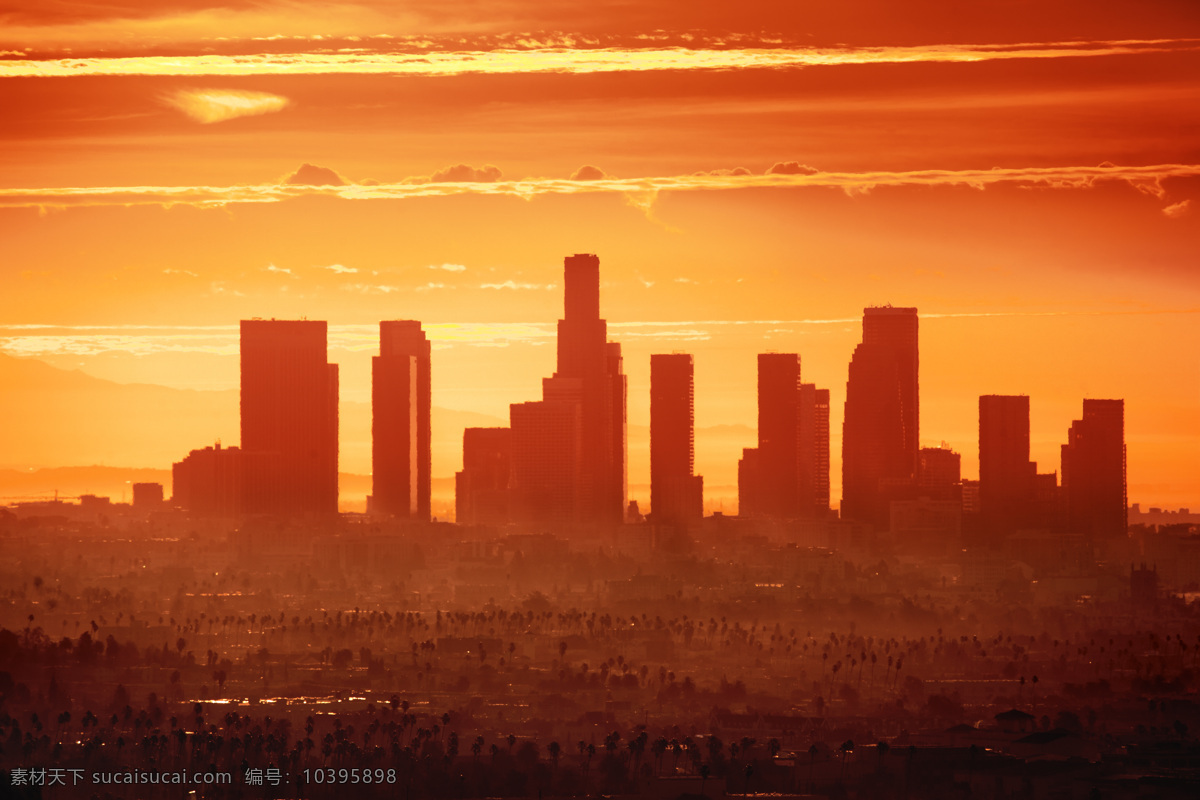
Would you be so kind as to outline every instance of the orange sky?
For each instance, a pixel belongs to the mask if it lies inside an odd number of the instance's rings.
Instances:
[[[1085,397],[1125,397],[1131,502],[1200,506],[1200,19],[1193,2],[945,2],[754,3],[600,2],[574,7],[528,2],[479,3],[132,2],[42,2],[0,13],[0,315],[0,349],[111,379],[215,390],[237,387],[236,321],[248,316],[328,318],[345,400],[366,400],[373,325],[385,317],[425,320],[435,338],[434,405],[506,417],[507,403],[534,399],[553,362],[553,322],[560,316],[562,256],[595,251],[602,258],[603,310],[625,348],[631,425],[648,424],[648,354],[682,349],[696,354],[697,425],[754,425],[754,354],[767,350],[801,352],[804,379],[832,389],[836,489],[846,367],[866,304],[916,305],[921,318],[922,442],[950,441],[974,476],[978,394],[1031,394],[1034,455],[1043,470],[1058,470],[1057,447]],[[698,437],[697,465],[710,485],[735,483],[736,463]],[[631,442],[631,482],[647,481],[648,457],[638,433]],[[42,465],[35,453],[3,452],[0,466]],[[342,186],[279,185],[308,162],[299,180],[340,181]],[[342,470],[367,472],[358,449],[344,449]],[[152,467],[135,447],[108,463]],[[435,454],[435,474],[452,474],[454,454]],[[234,443],[237,429],[209,433]]]

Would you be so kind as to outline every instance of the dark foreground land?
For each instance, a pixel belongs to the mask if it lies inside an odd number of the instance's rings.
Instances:
[[[989,573],[946,558],[912,558],[878,542],[836,551],[788,541],[788,532],[700,531],[688,536],[631,531],[572,539],[431,525],[384,531],[365,523],[326,531],[266,527],[219,532],[170,517],[133,523],[7,517],[0,532],[0,780],[4,796],[35,798],[548,797],[623,795],[666,798],[760,794],[874,798],[1188,798],[1200,797],[1200,605],[1165,587],[1146,598],[1131,594],[1129,565],[1091,565],[1074,575],[1000,568]]]

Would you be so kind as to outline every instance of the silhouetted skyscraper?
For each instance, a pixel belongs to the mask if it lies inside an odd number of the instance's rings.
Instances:
[[[456,474],[456,521],[462,525],[504,525],[508,520],[508,487],[511,457],[511,428],[465,428],[463,436],[463,470]]]
[[[132,504],[135,509],[154,509],[162,506],[164,497],[162,483],[140,482],[132,484]]]
[[[799,415],[799,445],[798,449],[801,511],[810,504],[815,517],[823,517],[828,513],[830,506],[830,441],[829,390],[817,388],[815,384],[804,384],[800,385]]]
[[[431,472],[431,415],[430,344],[418,321],[380,322],[380,355],[372,358],[372,428],[373,492],[369,503],[370,511],[426,521],[430,516]]]
[[[582,422],[582,404],[578,394],[578,382],[565,379],[557,382],[554,399],[510,405],[511,441],[510,492],[509,507],[512,520],[529,526],[548,525],[566,526],[589,520],[584,515],[584,498],[591,499],[584,471],[584,434]],[[564,396],[571,392],[566,383],[576,383],[574,397]],[[545,386],[555,379],[544,379]]]
[[[1082,419],[1072,422],[1067,443],[1062,446],[1062,487],[1066,502],[1067,522],[1071,532],[1083,534],[1094,540],[1120,537],[1127,534],[1127,515],[1126,452],[1124,438],[1124,400],[1084,399]]]
[[[1030,461],[1030,405],[1028,396],[985,395],[979,397],[980,520],[985,532],[992,537],[1003,537],[1033,523],[1031,515],[1036,465]]]
[[[742,456],[738,463],[738,515],[744,517],[762,516],[762,510],[765,506],[765,493],[763,484],[761,480],[761,465],[760,450],[756,448],[744,448]]]
[[[766,353],[758,355],[758,446],[761,469],[760,478],[765,493],[763,513],[769,516],[784,518],[797,517],[800,508],[799,485],[800,458],[799,451],[800,393],[800,356],[793,353]]]
[[[193,450],[180,462],[174,463],[172,473],[172,505],[202,516],[235,517],[241,515],[243,509],[242,495],[245,482],[243,468],[242,451],[237,447],[223,448],[219,443],[214,446]]]
[[[919,452],[919,478],[918,483],[923,493],[928,492],[931,496],[940,497],[945,494],[953,487],[957,487],[961,480],[961,455],[944,444],[942,447],[922,447]]]
[[[338,488],[338,366],[327,362],[327,323],[322,321],[242,320],[241,325],[241,433],[244,468],[243,506],[247,514],[337,514]]]
[[[758,447],[745,449],[739,468],[739,515],[789,519],[819,516],[828,510],[829,480],[828,390],[817,389],[815,384],[801,384],[800,355],[793,353],[766,353],[758,355]]]
[[[595,255],[579,254],[564,259],[565,314],[558,324],[557,369],[553,377],[543,380],[543,400],[539,403],[514,404],[511,408],[512,448],[510,499],[514,519],[527,523],[584,523],[619,524],[624,517],[626,490],[626,379],[623,373],[620,344],[607,341],[607,324],[599,315],[599,260]]]
[[[894,308],[889,306],[864,309],[862,342],[856,348],[849,366],[843,433],[843,499],[841,512],[844,518],[871,522],[882,528],[889,523],[889,501],[913,485],[917,474],[919,433],[919,387],[918,318],[916,308]]]
[[[651,354],[650,454],[651,484],[651,511],[654,522],[685,524],[699,521],[703,517],[702,478],[694,475],[694,382],[693,359],[690,354]]]
[[[799,451],[800,397],[800,356],[794,353],[764,353],[758,355],[758,454],[762,505],[757,511],[761,515],[778,518],[794,518],[800,515],[800,458]]]

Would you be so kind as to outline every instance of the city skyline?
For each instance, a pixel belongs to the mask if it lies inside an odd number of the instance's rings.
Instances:
[[[532,0],[10,0],[0,11],[0,744],[0,787],[46,797],[560,798],[1153,798],[1195,800],[1200,721],[1200,0],[817,0],[536,2]]]
[[[833,498],[840,492],[845,367],[857,342],[861,308],[889,304],[922,309],[922,447],[946,442],[963,455],[963,475],[975,476],[979,395],[1031,395],[1031,460],[1052,464],[1081,397],[1126,399],[1131,498],[1151,505],[1200,506],[1200,285],[1193,276],[1200,153],[1188,131],[1198,123],[1196,20],[1183,3],[1117,1],[1104,16],[1073,0],[1034,15],[995,0],[941,14],[935,1],[911,10],[874,0],[791,13],[769,3],[720,10],[612,0],[595,13],[519,4],[504,19],[461,2],[412,6],[398,19],[391,4],[362,0],[338,6],[199,0],[148,7],[129,2],[61,8],[17,3],[0,31],[0,94],[15,121],[0,132],[0,291],[7,301],[0,327],[0,352],[117,383],[219,392],[208,415],[142,413],[119,440],[74,417],[108,410],[107,396],[141,391],[82,383],[80,399],[48,402],[35,364],[4,362],[13,413],[31,423],[0,432],[0,469],[103,464],[163,468],[188,447],[236,437],[237,319],[328,319],[330,361],[340,364],[343,471],[370,473],[370,371],[379,320],[420,319],[442,369],[432,377],[431,406],[462,413],[461,428],[505,425],[510,403],[537,399],[540,379],[555,370],[551,349],[562,253],[601,252],[609,333],[622,343],[629,385],[630,485],[649,485],[649,354],[683,349],[695,355],[696,470],[710,491],[736,492],[736,457],[756,439],[755,354],[801,352],[807,380],[830,390]],[[441,488],[461,466],[461,432],[434,431],[430,473]]]
[[[706,513],[725,507],[727,511],[736,508],[737,496],[736,486],[723,485],[717,485],[716,490],[710,495],[705,493],[705,505]],[[639,463],[639,459],[632,459],[632,466],[636,474],[644,475],[646,479],[644,483],[640,482],[634,483],[633,488],[627,495],[627,499],[639,500],[643,506],[649,506],[650,496],[650,487],[648,463],[648,455],[643,454],[643,458],[647,463]],[[969,463],[973,461],[978,463],[979,446],[981,440],[975,439],[968,447],[960,443],[956,444],[956,455],[965,455]],[[348,492],[343,491],[340,504],[341,510],[361,510],[360,501],[355,489]],[[1052,472],[1061,474],[1058,467],[1059,461],[1059,452],[1064,446],[1061,432],[1049,443],[1052,447],[1054,458],[1046,460],[1046,463],[1053,464]],[[398,326],[413,326],[423,339],[426,352],[433,352],[430,341],[425,339],[427,331],[422,330],[422,323],[418,321],[385,323],[377,323],[379,326],[389,325]],[[879,307],[869,307],[865,309],[864,320],[868,318],[871,313],[916,312],[916,309],[896,309],[890,306],[883,306]],[[835,437],[831,437],[832,441],[830,449],[831,455],[830,460],[835,469],[843,460],[841,456],[841,444],[837,442]],[[831,492],[832,508],[839,508],[841,496],[838,490],[838,481],[834,480],[832,484],[835,490]],[[640,429],[640,437],[635,433],[635,438],[646,437],[642,442],[635,442],[635,448],[641,444],[646,444],[646,453],[649,453],[649,427]],[[729,463],[722,465],[711,459],[707,462],[711,468],[715,466],[714,472],[721,473],[724,468],[725,474],[729,473]],[[646,397],[634,399],[630,406],[643,405],[649,407],[649,387],[646,387]],[[784,355],[772,351],[765,354],[759,353],[757,358],[773,358]],[[933,441],[938,441],[939,437],[936,432],[931,432],[929,436],[922,438],[920,442]],[[444,487],[434,494],[440,494],[442,498],[442,508],[445,509],[447,493]],[[1155,501],[1149,500],[1138,500],[1134,498],[1128,502],[1139,502],[1144,506],[1156,505]],[[443,487],[448,476],[440,475],[434,475],[424,478],[427,482],[433,477],[441,478]],[[823,393],[822,395],[830,405],[838,405],[828,400],[828,390],[815,390]],[[344,463],[339,463],[339,472],[345,473],[349,471]],[[203,442],[193,442],[188,446],[192,448],[202,446]],[[748,435],[754,435],[754,428],[747,425],[747,431]],[[427,380],[429,369],[426,365],[423,370]],[[329,326],[325,322],[307,324]],[[461,447],[461,429],[457,434]],[[1075,412],[1067,416],[1077,417],[1079,413]],[[1187,508],[1187,501],[1185,500],[1180,505]],[[336,364],[329,365],[340,370],[340,366]],[[1088,402],[1096,402],[1089,398],[1083,398]],[[443,452],[441,461],[445,463],[445,456]],[[233,445],[231,449],[237,451],[237,445]],[[416,486],[414,482],[412,491],[416,492]],[[985,396],[981,395],[979,399],[981,403]],[[420,492],[419,496],[427,496],[424,492]],[[1078,404],[1080,398],[1076,398],[1074,403]],[[426,471],[424,476],[430,476],[430,472]],[[808,384],[806,388],[813,389],[812,385]],[[417,513],[416,518],[422,518],[421,514]],[[945,444],[946,438],[939,439]],[[243,321],[243,324],[256,321],[251,321]],[[215,440],[220,441],[221,437],[217,436]],[[963,477],[972,477],[970,473]],[[429,434],[425,434],[427,442]],[[453,500],[451,497],[450,502],[452,507]],[[847,365],[853,362],[853,357]],[[369,470],[364,472],[369,476]],[[367,408],[368,416],[371,411]],[[286,324],[289,321],[280,321]],[[1046,451],[1051,448],[1042,448]],[[925,315],[919,315],[923,319]],[[384,330],[380,327],[376,330]],[[398,337],[395,341],[401,341]],[[826,408],[826,414],[828,414],[828,408]],[[798,389],[803,388],[798,385]],[[438,414],[434,414],[435,419]],[[414,497],[419,495],[414,493]]]
[[[836,518],[943,547],[961,537],[973,547],[998,548],[1013,534],[1076,535],[1099,549],[1125,537],[1128,494],[1124,399],[1082,399],[1083,417],[1071,423],[1056,472],[1040,473],[1029,457],[1030,397],[981,394],[978,400],[980,480],[961,482],[961,454],[947,448],[919,448],[919,309],[888,306],[863,308],[862,339],[849,362],[843,450],[844,493],[835,515],[830,515],[829,391],[803,382],[799,353],[757,354],[758,447],[744,448],[737,465],[737,515],[745,520],[831,523]],[[607,322],[601,317],[600,260],[594,253],[564,257],[564,315],[557,323],[556,373],[542,380],[543,400],[511,404],[508,428],[465,428],[462,437],[462,470],[456,473],[454,507],[461,524],[565,531],[608,528],[642,519],[628,486],[627,395],[620,343],[607,340]],[[325,363],[327,322],[254,319],[241,321],[241,426],[251,445],[245,456],[237,447],[194,450],[173,468],[179,507],[217,517],[232,508],[245,515],[308,516],[340,508],[336,486],[338,365]],[[431,348],[419,320],[380,322],[378,356],[373,357],[372,452],[376,469],[366,511],[377,516],[428,523],[430,516]],[[665,528],[693,528],[704,515],[703,479],[694,472],[694,367],[691,353],[651,355],[651,521]]]

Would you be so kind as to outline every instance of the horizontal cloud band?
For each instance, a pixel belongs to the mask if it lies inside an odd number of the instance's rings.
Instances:
[[[28,189],[0,189],[0,207],[59,207],[101,205],[169,205],[220,206],[239,203],[271,203],[304,196],[327,196],[353,200],[379,200],[476,194],[530,198],[542,195],[592,193],[615,193],[648,199],[663,191],[707,191],[764,188],[838,188],[855,195],[882,186],[968,186],[979,190],[994,184],[1011,183],[1060,188],[1087,188],[1099,181],[1124,181],[1149,194],[1163,196],[1163,179],[1200,176],[1200,164],[1172,164],[1141,166],[1102,165],[1090,167],[1082,166],[990,169],[847,172],[813,172],[809,174],[711,174],[595,180],[539,179],[486,182],[401,183],[373,185],[356,184],[339,186],[271,185],[219,187],[187,186],[72,187]]]
[[[35,60],[17,59],[0,61],[0,77],[157,76],[245,76],[338,74],[433,76],[480,74],[634,72],[676,70],[715,70],[935,62],[966,63],[997,60],[1127,55],[1198,49],[1195,39],[1150,39],[1138,40],[1032,43],[1007,45],[963,44],[876,47],[699,49],[679,48],[547,48],[532,50],[501,49],[475,51],[403,53],[384,52],[98,57]]]
[[[150,354],[192,352],[236,357],[239,346],[238,325],[202,326],[78,326],[46,325],[0,325],[0,353],[20,357],[43,357],[53,355],[98,355],[108,353]],[[731,335],[732,330],[745,330],[755,336],[782,326],[802,330],[834,325],[859,325],[861,317],[832,317],[827,319],[630,321],[609,324],[613,338],[621,340],[644,339],[671,341],[703,339]],[[443,346],[464,345],[493,346],[551,342],[558,335],[554,323],[532,322],[498,323],[426,323],[422,325],[431,342]],[[990,318],[1158,316],[1163,315],[1200,315],[1198,308],[1143,310],[1076,310],[921,313],[921,320]],[[332,350],[374,352],[378,350],[378,325],[334,324],[329,325],[329,345]]]

